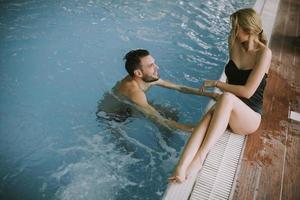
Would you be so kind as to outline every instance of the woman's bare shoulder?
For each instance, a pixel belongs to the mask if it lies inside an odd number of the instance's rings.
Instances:
[[[271,60],[272,54],[272,52],[270,48],[264,45],[265,46],[262,46],[258,52],[258,60],[264,59]]]
[[[272,53],[271,49],[264,45],[257,53],[256,61],[257,65],[256,66],[262,69],[264,69],[265,73],[268,73],[271,62],[272,57]]]

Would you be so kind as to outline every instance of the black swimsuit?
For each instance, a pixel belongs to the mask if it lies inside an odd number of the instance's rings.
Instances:
[[[238,68],[232,60],[230,60],[226,66],[225,69],[225,73],[227,77],[227,80],[229,84],[238,85],[245,85],[252,70],[253,69],[246,70],[242,70]],[[262,110],[263,104],[263,97],[264,89],[266,85],[266,82],[267,74],[265,74],[260,84],[255,92],[249,99],[241,97],[237,97],[240,99],[246,104],[253,110],[258,113],[262,114],[263,108]]]

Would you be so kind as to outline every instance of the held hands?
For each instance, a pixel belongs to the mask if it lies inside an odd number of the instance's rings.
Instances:
[[[218,81],[216,80],[205,80],[203,86],[206,87],[217,87]]]
[[[199,89],[201,92],[205,92],[205,89],[208,87],[216,87],[218,83],[218,81],[214,80],[205,80],[202,86],[201,85]]]
[[[217,87],[219,82],[220,81],[214,80],[205,80],[202,86],[200,86],[199,91],[206,96],[208,96],[212,98],[216,101],[218,100],[221,94],[220,93],[210,92],[206,92],[205,89],[209,87]]]

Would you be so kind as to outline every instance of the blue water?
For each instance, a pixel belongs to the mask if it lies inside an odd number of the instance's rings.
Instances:
[[[161,199],[167,184],[167,178],[172,172],[188,136],[187,134],[179,131],[171,131],[142,116],[129,118],[123,122],[98,120],[96,115],[98,104],[106,93],[121,79],[126,75],[122,58],[126,52],[133,48],[146,48],[151,52],[160,68],[160,75],[164,79],[193,87],[201,85],[204,79],[218,79],[221,74],[227,58],[227,38],[229,30],[229,14],[239,8],[252,6],[255,0],[221,0],[193,0],[189,1],[161,0],[124,1],[118,0],[64,0],[60,1],[34,0],[28,1],[0,0],[0,192],[0,199],[19,200],[48,199],[85,199],[89,200],[128,199]],[[163,112],[168,112],[182,123],[197,123],[204,111],[209,98],[182,94],[162,88],[154,87],[147,94],[149,100]]]

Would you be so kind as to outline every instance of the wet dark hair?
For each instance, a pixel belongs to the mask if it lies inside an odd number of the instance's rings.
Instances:
[[[135,70],[140,68],[140,59],[143,57],[150,55],[149,51],[148,51],[144,49],[135,49],[130,51],[125,55],[123,59],[125,60],[125,66],[126,70],[130,76],[134,76],[134,72]]]

